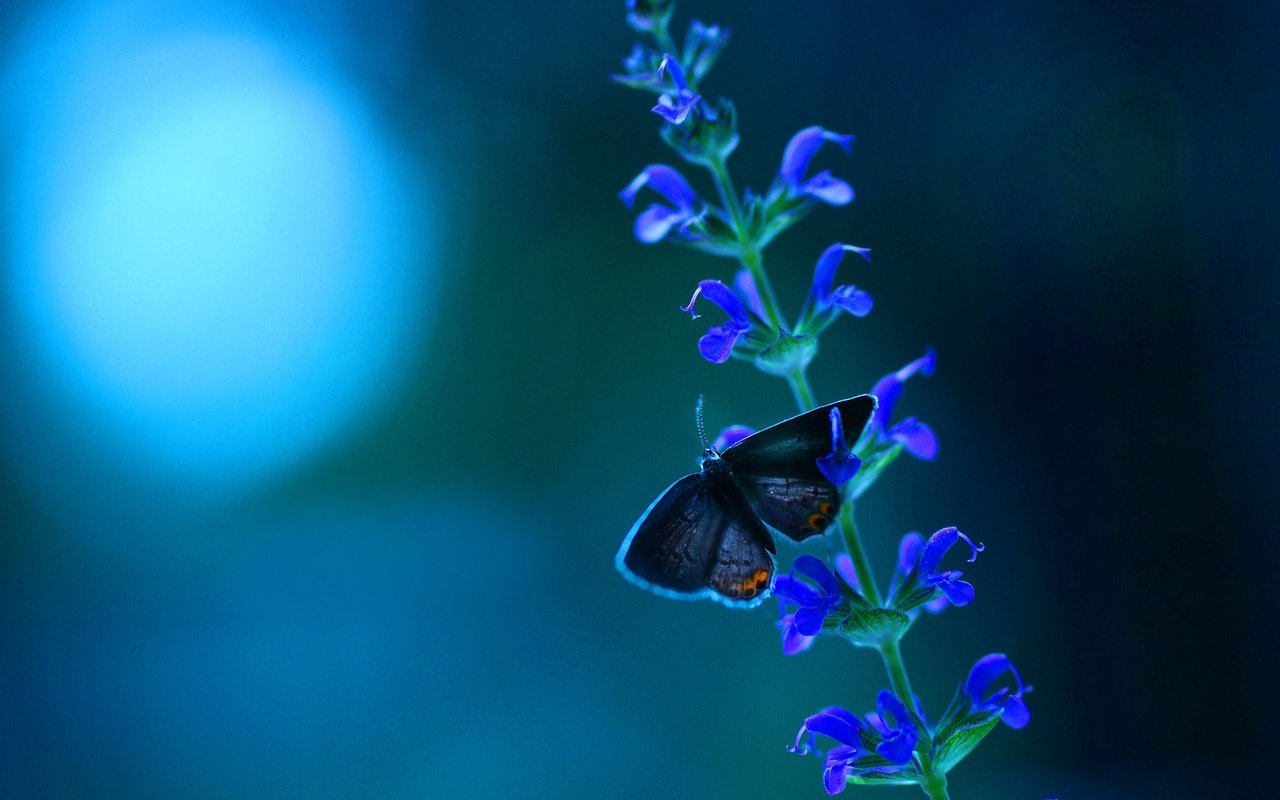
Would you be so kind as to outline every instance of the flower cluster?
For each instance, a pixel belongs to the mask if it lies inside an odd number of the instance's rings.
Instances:
[[[1030,715],[1023,698],[1030,690],[1006,655],[996,653],[979,658],[937,722],[932,721],[910,689],[899,643],[921,614],[971,604],[976,590],[947,555],[960,544],[970,564],[985,547],[954,527],[943,527],[928,538],[912,531],[901,539],[896,567],[886,593],[878,587],[854,521],[853,506],[903,452],[925,462],[938,458],[939,440],[931,427],[914,416],[896,416],[905,382],[935,372],[936,357],[932,349],[874,383],[875,411],[859,430],[834,405],[805,430],[806,460],[818,453],[805,479],[823,488],[804,515],[813,514],[844,546],[827,560],[806,553],[795,558],[789,572],[772,577],[783,654],[793,657],[812,648],[820,637],[838,637],[855,646],[877,650],[887,668],[890,686],[877,694],[875,710],[860,716],[835,705],[806,718],[789,750],[822,758],[822,784],[833,795],[850,784],[916,784],[933,800],[947,799],[946,776],[1000,721],[1013,728],[1025,727]],[[708,94],[703,87],[731,37],[728,28],[692,19],[679,43],[671,32],[675,9],[672,0],[627,0],[627,23],[641,36],[613,79],[650,96],[662,140],[683,163],[705,172],[706,186],[666,162],[647,165],[618,195],[629,210],[646,191],[650,199],[634,216],[633,235],[642,245],[676,244],[737,261],[731,277],[700,279],[681,310],[696,320],[709,313],[711,321],[696,343],[699,356],[715,365],[738,359],[785,380],[803,413],[817,407],[806,375],[824,332],[841,317],[866,318],[876,305],[870,293],[844,276],[871,263],[871,248],[836,241],[818,254],[807,294],[794,317],[787,316],[773,291],[762,253],[774,239],[818,207],[842,207],[855,200],[854,186],[818,161],[831,155],[851,154],[855,136],[815,124],[801,129],[784,145],[779,165],[763,192],[736,191],[727,163],[740,141],[736,108],[731,101]],[[722,452],[755,431],[738,424],[722,431],[711,447]],[[819,737],[832,743],[828,751],[818,750]]]

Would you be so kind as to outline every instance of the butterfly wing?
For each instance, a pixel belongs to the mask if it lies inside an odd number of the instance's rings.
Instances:
[[[689,599],[710,596],[728,605],[755,605],[767,590],[775,567],[769,554],[773,548],[770,534],[759,521],[735,510],[711,480],[701,473],[681,478],[661,494],[635,524],[619,551],[616,562],[619,570],[630,580],[641,587],[672,598]]]
[[[854,442],[876,408],[875,398],[862,395],[808,411],[746,437],[725,450],[722,456],[751,505],[762,520],[785,535],[798,541],[820,533],[832,522],[840,507],[839,489],[818,470],[817,460],[831,451],[830,409],[839,408],[847,442]]]

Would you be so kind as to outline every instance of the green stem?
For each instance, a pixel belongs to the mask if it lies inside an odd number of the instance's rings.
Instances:
[[[929,772],[921,786],[926,795],[932,800],[949,800],[949,795],[947,789],[947,780],[945,774],[933,772]]]
[[[946,775],[936,770],[932,759],[933,743],[928,729],[916,710],[913,691],[908,677],[898,641],[883,643],[879,649],[894,693],[907,709],[916,725],[922,740],[920,760],[920,770],[923,775],[922,790],[933,800],[949,800]]]
[[[775,328],[781,330],[788,326],[782,314],[771,284],[764,269],[761,251],[749,238],[742,209],[724,158],[716,157],[707,163],[720,198],[729,214],[741,247],[740,260],[753,279],[768,321]]]
[[[796,400],[800,412],[802,413],[817,406],[805,369],[801,368],[794,371],[787,376],[788,383]]]
[[[847,501],[842,504],[840,512],[839,527],[859,581],[859,587],[866,600],[874,606],[879,607],[884,603],[871,569],[854,517],[854,502]],[[905,670],[902,677],[905,679]]]
[[[669,32],[666,25],[655,26],[652,33],[656,42],[663,53],[671,55],[678,59],[681,59],[681,54]],[[691,91],[696,87],[691,86]]]

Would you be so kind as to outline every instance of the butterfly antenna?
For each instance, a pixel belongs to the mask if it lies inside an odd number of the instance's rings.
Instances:
[[[696,403],[695,412],[696,424],[700,440],[705,450],[711,449],[708,438],[706,434],[703,415],[704,395],[700,394]]]

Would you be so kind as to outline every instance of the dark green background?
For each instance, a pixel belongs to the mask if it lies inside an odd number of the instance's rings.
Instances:
[[[803,717],[830,703],[867,711],[885,680],[873,655],[828,639],[796,659],[780,655],[771,605],[752,614],[658,599],[625,583],[612,568],[618,542],[657,491],[695,465],[694,398],[706,393],[708,426],[769,423],[793,412],[784,384],[737,363],[709,366],[695,352],[702,327],[677,311],[699,279],[731,277],[731,263],[669,246],[639,246],[616,194],[647,162],[671,161],[646,98],[607,81],[633,40],[618,3],[472,1],[394,11],[331,3],[333,15],[277,3],[274,20],[287,27],[339,26],[352,46],[332,55],[358,80],[395,136],[444,148],[465,174],[443,214],[451,234],[435,301],[440,311],[402,392],[349,439],[249,497],[137,529],[106,518],[94,532],[70,529],[13,475],[17,451],[0,477],[5,529],[0,557],[0,782],[28,797],[820,797],[819,762],[783,752]],[[901,406],[939,431],[940,459],[896,465],[859,511],[873,560],[884,576],[900,534],[955,524],[988,547],[969,571],[978,600],[917,624],[903,649],[926,706],[938,711],[977,656],[1002,650],[1035,686],[1027,730],[1000,729],[952,775],[953,798],[1112,798],[1258,796],[1274,717],[1275,590],[1276,216],[1280,20],[1270,3],[950,2],[701,2],[679,10],[733,28],[731,45],[704,89],[736,99],[743,140],[731,163],[739,185],[765,187],[792,132],[811,123],[858,135],[853,156],[822,161],[858,189],[851,207],[818,210],[766,253],[784,305],[795,313],[820,250],[836,240],[874,247],[875,264],[846,272],[878,301],[872,316],[834,326],[811,373],[821,401],[851,395],[934,345],[938,374],[909,384]],[[13,32],[35,5],[7,9],[3,31]]]

